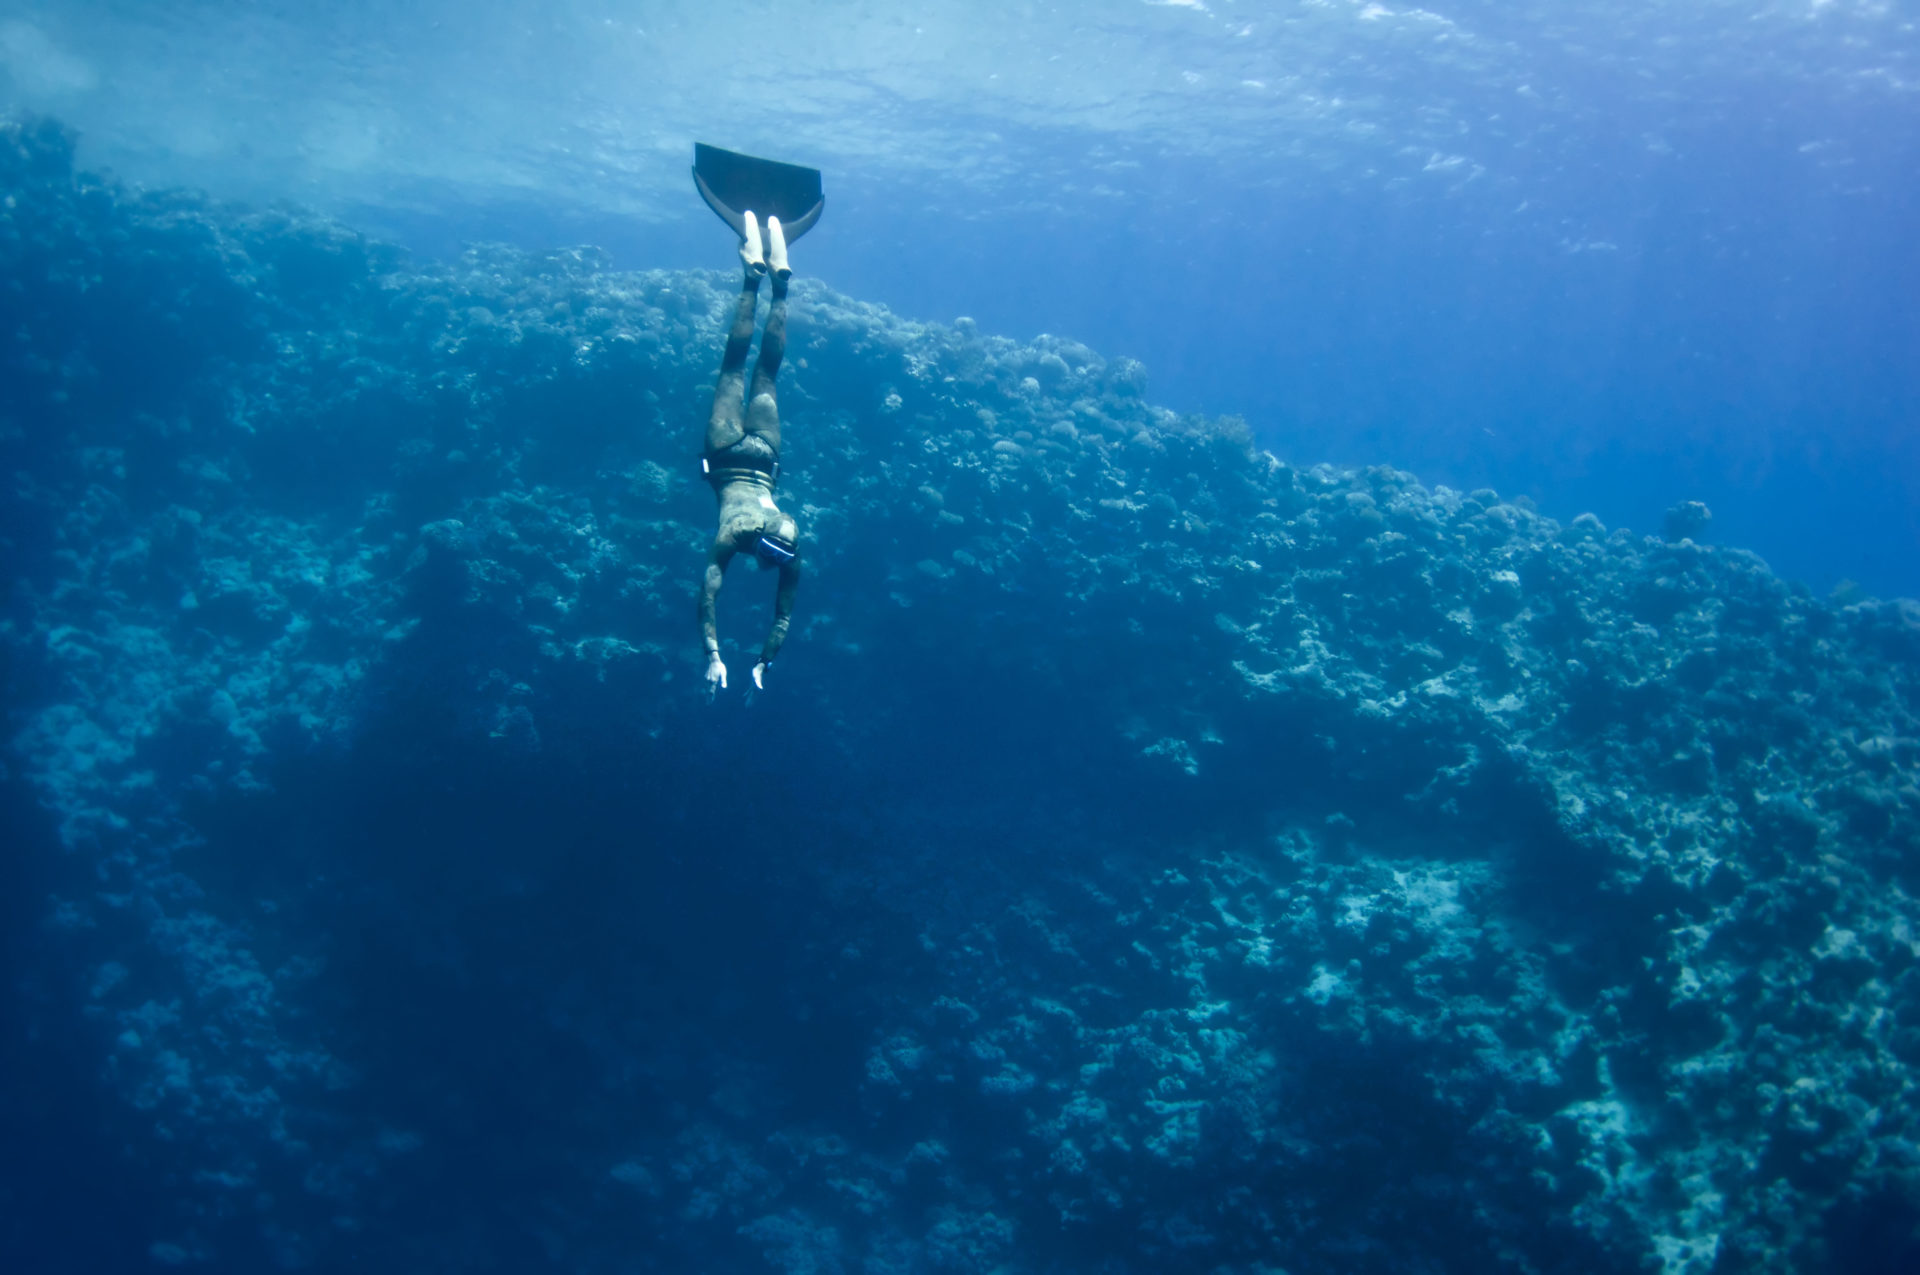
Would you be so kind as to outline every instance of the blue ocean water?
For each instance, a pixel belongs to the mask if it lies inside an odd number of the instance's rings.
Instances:
[[[1886,0],[1405,6],[1361,0],[870,4],[14,2],[0,16],[0,377],[5,993],[0,1069],[0,1261],[18,1270],[753,1272],[1905,1271],[1920,1254],[1920,603],[1920,248],[1920,13]],[[820,167],[828,211],[796,249],[779,502],[800,520],[803,570],[792,634],[761,691],[748,689],[773,577],[736,564],[719,602],[728,691],[705,688],[693,605],[715,515],[695,462],[740,269],[686,173],[696,139]]]
[[[829,174],[834,212],[810,242],[806,265],[826,282],[917,319],[973,317],[994,333],[1063,335],[1147,363],[1156,398],[1177,410],[1244,415],[1262,442],[1301,462],[1394,463],[1433,481],[1531,496],[1550,511],[1652,530],[1675,499],[1703,498],[1717,513],[1716,535],[1823,591],[1848,578],[1884,595],[1917,593],[1916,332],[1914,14],[1881,0],[1695,5],[1462,4],[1443,10],[1330,0],[1326,3],[918,4],[891,14],[849,5],[784,16],[755,6],[585,3],[378,6],[18,4],[4,36],[9,98],[80,127],[83,159],[136,178],[317,207],[441,257],[469,239],[602,245],[622,267],[706,267],[725,262],[686,191],[685,153],[694,137],[816,164]]]

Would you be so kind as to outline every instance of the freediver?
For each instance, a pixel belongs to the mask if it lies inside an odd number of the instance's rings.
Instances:
[[[751,675],[755,689],[764,687],[765,672],[786,640],[800,574],[797,524],[774,503],[780,472],[780,430],[775,383],[785,349],[788,287],[791,276],[787,250],[818,221],[825,205],[819,170],[696,144],[692,177],[703,200],[740,238],[739,256],[746,274],[726,343],[706,432],[702,468],[718,502],[718,526],[709,552],[700,592],[699,613],[710,696],[728,685],[717,632],[716,601],[728,566],[737,554],[750,553],[762,568],[779,572],[774,618]],[[772,299],[750,385],[745,374],[761,279],[772,274]]]
[[[763,688],[765,671],[777,655],[787,635],[800,574],[797,523],[773,501],[779,476],[780,432],[775,383],[784,351],[790,269],[782,224],[777,216],[767,216],[765,251],[756,213],[747,209],[741,213],[743,240],[738,251],[746,273],[725,348],[706,433],[702,467],[718,501],[718,527],[708,555],[699,601],[699,615],[707,663],[705,675],[710,694],[726,687],[727,677],[717,634],[716,604],[727,567],[738,553],[751,553],[762,568],[779,570],[774,619],[751,674],[755,688]],[[746,384],[745,367],[753,336],[760,280],[771,273],[772,300],[750,386]]]

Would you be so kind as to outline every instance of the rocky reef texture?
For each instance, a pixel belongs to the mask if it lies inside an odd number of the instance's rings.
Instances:
[[[740,691],[772,586],[737,568],[721,603],[736,691],[706,702],[692,596],[713,512],[695,460],[733,276],[612,272],[591,254],[483,250],[432,268],[298,212],[247,213],[74,174],[69,137],[31,121],[0,132],[0,450],[9,484],[3,543],[10,768],[38,803],[7,840],[41,865],[19,997],[33,1021],[83,1041],[77,1087],[112,1095],[108,1140],[150,1197],[115,1214],[146,1261],[214,1269],[922,1272],[1776,1271],[1910,1269],[1920,1208],[1920,911],[1920,606],[1815,600],[1742,551],[1639,536],[1380,469],[1298,469],[1253,446],[1246,428],[1153,407],[1141,368],[1050,337],[1027,344],[891,316],[801,276],[781,397],[788,441],[782,500],[802,521],[806,575],[789,650],[751,705]]]

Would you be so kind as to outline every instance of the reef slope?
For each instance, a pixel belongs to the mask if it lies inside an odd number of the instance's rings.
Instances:
[[[150,1188],[138,1249],[158,1263],[411,1270],[1204,1271],[1892,1270],[1916,1258],[1919,1028],[1920,606],[1813,599],[1741,551],[1641,536],[1376,469],[1298,469],[1254,446],[1246,429],[1153,407],[1141,368],[1050,337],[1028,344],[900,318],[800,278],[781,398],[788,440],[782,499],[802,520],[807,574],[788,651],[751,707],[739,695],[771,586],[737,569],[722,602],[736,692],[705,702],[691,599],[713,513],[695,455],[734,281],[727,274],[616,273],[591,254],[482,249],[435,268],[299,212],[249,213],[75,174],[69,136],[38,120],[0,131],[0,456],[8,476],[4,650],[11,760],[47,817],[8,838],[46,862],[19,994],[38,1022],[69,1025]]]

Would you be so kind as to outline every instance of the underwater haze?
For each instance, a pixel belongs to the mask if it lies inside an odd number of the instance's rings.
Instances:
[[[723,265],[725,252],[685,189],[693,139],[822,167],[833,206],[803,258],[811,275],[918,320],[972,316],[992,333],[1063,335],[1146,363],[1157,399],[1179,410],[1244,416],[1261,442],[1296,460],[1396,464],[1465,490],[1483,486],[1650,531],[1674,500],[1702,499],[1716,512],[1715,534],[1824,591],[1845,578],[1882,594],[1920,594],[1920,317],[1920,176],[1920,10],[1889,0],[1644,0],[1394,6],[1370,1],[847,4],[520,2],[343,4],[14,0],[0,23],[0,92],[79,128],[82,163],[258,202],[292,200],[437,257],[484,238],[536,249],[593,242],[629,268]]]
[[[0,10],[0,821],[0,1266],[11,1271],[904,1275],[1910,1272],[1920,1249],[1920,600],[1920,9],[1884,2],[1260,3],[156,3],[14,0]],[[754,688],[776,577],[737,563],[717,607],[728,688],[707,685],[696,605],[716,519],[700,456],[742,267],[688,176],[696,140],[820,168],[826,213],[793,249],[776,498],[800,525],[792,633]]]

